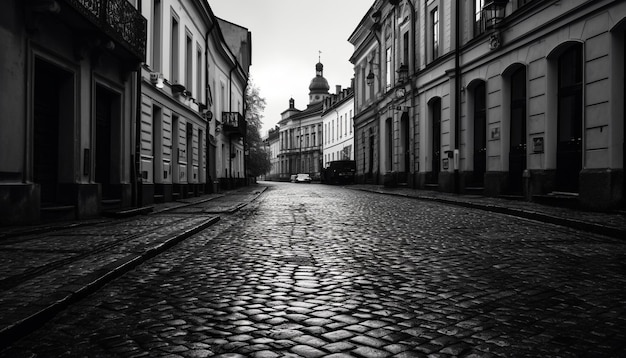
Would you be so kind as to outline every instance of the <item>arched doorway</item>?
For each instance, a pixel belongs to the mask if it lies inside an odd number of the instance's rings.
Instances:
[[[555,186],[556,191],[571,192],[579,192],[579,174],[582,169],[582,141],[583,111],[584,107],[583,100],[583,44],[573,44],[561,53],[557,61],[558,70],[557,129],[556,177]]]
[[[526,151],[527,145],[526,119],[527,115],[527,93],[526,88],[527,84],[525,67],[521,66],[510,75],[510,122],[509,169],[508,178],[509,192],[513,194],[519,195],[523,194],[523,173],[527,166],[527,155]]]
[[[486,131],[486,107],[486,86],[484,81],[479,81],[473,88],[473,171],[473,175],[469,182],[470,186],[479,187],[484,187],[484,178],[486,171],[487,158]]]
[[[441,113],[442,111],[440,98],[434,98],[429,103],[429,112],[431,120],[431,169],[431,175],[427,177],[427,184],[438,184],[439,174],[440,174],[441,152]]]

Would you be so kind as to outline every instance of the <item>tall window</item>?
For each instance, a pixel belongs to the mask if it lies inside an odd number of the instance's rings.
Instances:
[[[179,25],[178,21],[176,17],[172,17],[171,46],[171,56],[170,60],[171,66],[171,75],[172,83],[178,83],[179,81],[179,35]]]
[[[196,93],[195,97],[197,98],[201,98],[202,87],[202,83],[201,79],[203,78],[202,75],[203,71],[202,56],[202,51],[198,45],[197,44],[197,49],[196,62],[197,70]]]
[[[410,64],[409,63],[409,34],[407,31],[403,36],[403,56],[402,63],[406,65]]]
[[[186,37],[185,52],[186,59],[185,70],[185,85],[187,90],[191,91],[193,82],[193,49],[192,40],[191,36],[188,32]]]
[[[391,77],[392,69],[391,65],[392,57],[392,50],[390,46],[386,51],[386,68],[385,87],[388,91],[391,87]]]
[[[474,3],[475,8],[474,9],[475,13],[474,24],[474,35],[476,36],[483,33],[485,28],[483,23],[482,10],[484,6],[484,0],[475,0]]]
[[[353,129],[353,112],[354,111],[350,110],[350,133],[352,133]]]
[[[433,57],[432,55],[433,60],[439,57],[439,52],[440,37],[439,24],[439,11],[437,7],[431,12],[432,34],[432,49]]]
[[[154,0],[153,6],[152,23],[152,69],[157,72],[161,70],[161,41],[161,0]]]

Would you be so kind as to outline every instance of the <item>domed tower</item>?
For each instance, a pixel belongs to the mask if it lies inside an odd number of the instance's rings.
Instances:
[[[309,94],[310,104],[314,104],[322,101],[329,96],[329,90],[330,88],[327,80],[323,76],[323,65],[320,61],[316,65],[316,77],[312,79],[309,88],[310,92]]]

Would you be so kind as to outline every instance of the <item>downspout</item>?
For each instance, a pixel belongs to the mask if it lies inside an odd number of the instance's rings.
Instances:
[[[208,110],[209,100],[209,75],[208,67],[209,51],[208,49],[209,45],[209,37],[213,30],[217,27],[217,23],[214,21],[209,29],[206,33],[205,38],[205,79],[205,104]],[[211,158],[209,154],[211,145],[209,140],[210,136],[210,125],[207,121],[206,142],[206,146],[207,150],[206,155],[207,161],[205,171],[205,175],[207,188],[213,188],[213,179],[210,172],[210,160],[215,160],[215,158]]]
[[[133,181],[132,189],[134,189],[133,198],[133,203],[136,208],[143,204],[143,197],[141,187],[142,187],[141,164],[141,115],[142,93],[142,68],[141,63],[137,66],[136,83],[135,124],[135,149],[133,170],[131,171],[131,175],[134,176]],[[137,1],[137,9],[141,14],[142,10],[142,1]]]
[[[454,132],[455,148],[454,153],[460,156],[459,150],[460,132],[460,122],[461,92],[461,79],[460,56],[460,1],[456,0],[455,23],[455,83],[454,87],[455,93],[455,99],[454,118],[455,128]],[[458,194],[460,191],[460,180],[459,169],[455,164],[454,173],[454,192]],[[453,157],[453,164],[454,162],[454,155]]]
[[[229,73],[229,96],[228,94],[229,102],[229,113],[232,113],[232,83],[233,85],[232,75],[233,71],[237,68],[237,63],[235,63],[235,65],[231,69]],[[232,139],[230,135],[229,136],[229,174],[231,178],[233,177],[232,172]]]

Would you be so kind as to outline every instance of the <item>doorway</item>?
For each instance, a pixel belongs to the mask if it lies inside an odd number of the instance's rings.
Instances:
[[[410,136],[409,129],[410,131],[409,120],[409,116],[407,112],[403,112],[401,119],[402,141],[403,164],[404,168],[404,181],[409,183],[410,172],[411,168],[410,163]]]
[[[509,160],[509,193],[519,195],[523,194],[523,173],[527,166],[527,159],[526,150],[527,146],[526,131],[527,100],[526,99],[526,67],[520,67],[510,76],[510,137]]]
[[[576,44],[571,46],[558,57],[558,102],[557,131],[557,164],[555,189],[559,191],[575,193],[579,191],[579,175],[582,168],[582,129],[583,107],[583,44]]]
[[[96,100],[95,117],[95,181],[101,185],[102,200],[115,199],[120,199],[120,192],[115,190],[114,185],[115,167],[118,163],[113,154],[118,137],[114,133],[117,123],[119,123],[119,109],[120,95],[97,84],[95,98]]]
[[[441,98],[436,98],[430,101],[430,112],[432,121],[431,132],[431,167],[432,167],[430,179],[427,183],[432,184],[438,184],[440,171],[441,155]]]
[[[474,118],[473,149],[473,175],[471,181],[471,185],[477,187],[484,187],[484,178],[486,171],[487,154],[486,141],[486,87],[485,82],[482,81],[475,86],[473,92],[474,96],[473,111]]]
[[[60,158],[67,156],[71,158],[73,153],[62,153],[63,144],[60,139],[63,123],[68,124],[64,127],[71,129],[72,117],[73,101],[74,92],[73,85],[73,74],[43,59],[35,58],[34,78],[33,119],[33,179],[40,187],[40,198],[42,206],[48,206],[59,201],[58,187],[60,172]],[[71,146],[68,150],[72,150]]]

